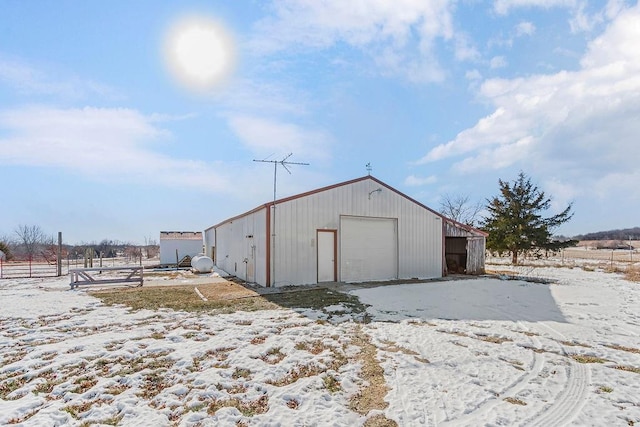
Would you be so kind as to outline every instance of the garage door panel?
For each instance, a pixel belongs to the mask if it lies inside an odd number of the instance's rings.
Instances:
[[[341,217],[341,280],[346,281],[384,280],[397,278],[397,220],[392,218]]]

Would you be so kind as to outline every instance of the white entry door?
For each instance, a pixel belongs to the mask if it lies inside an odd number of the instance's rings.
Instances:
[[[336,281],[336,230],[317,230],[317,282],[332,282]]]
[[[350,282],[373,280],[385,280],[397,278],[398,264],[398,257],[397,220],[392,218],[355,217],[344,216],[341,219],[340,237],[341,257],[341,281]]]

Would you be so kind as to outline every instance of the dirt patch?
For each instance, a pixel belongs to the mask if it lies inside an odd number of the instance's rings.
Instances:
[[[345,315],[349,315],[352,320],[364,323],[369,323],[370,319],[366,311],[368,305],[363,304],[356,296],[346,293],[322,287],[315,288],[305,288],[298,290],[291,290],[275,293],[268,293],[262,295],[265,299],[281,307],[296,309],[308,309],[316,311],[323,314],[323,317],[330,321],[338,319]]]
[[[349,294],[325,288],[307,288],[270,293],[260,294],[240,284],[229,281],[218,281],[214,283],[178,284],[180,280],[167,280],[162,286],[146,286],[135,288],[113,288],[90,291],[91,295],[101,299],[107,305],[121,304],[136,309],[152,309],[167,308],[186,311],[212,311],[226,313],[236,311],[249,311],[284,308],[301,309],[308,309],[321,313],[320,317],[330,321],[343,319],[344,315],[367,324],[369,320],[366,311],[367,305],[361,303],[357,297]]]
[[[384,399],[389,390],[384,377],[384,370],[380,365],[376,357],[377,349],[371,342],[370,337],[360,327],[354,332],[352,343],[360,348],[361,350],[357,357],[362,364],[361,377],[366,383],[357,394],[352,397],[349,405],[350,409],[362,415],[366,415],[373,410],[383,410],[389,405]],[[367,420],[366,426],[397,426],[397,422],[387,419],[383,414],[379,414]]]
[[[626,271],[625,274],[625,278],[630,281],[639,282],[640,282],[640,267],[636,266],[629,266]]]
[[[259,294],[238,284],[231,282],[219,282],[221,283],[204,284],[196,286],[203,296],[208,299],[219,300],[227,300],[251,297],[259,297]]]
[[[396,427],[399,425],[395,421],[387,418],[382,414],[378,414],[367,419],[363,426],[364,427]]]
[[[211,284],[158,286],[134,288],[123,288],[91,291],[90,294],[100,299],[107,305],[125,305],[136,310],[141,309],[155,310],[161,308],[188,311],[211,311],[225,313],[240,311],[251,311],[281,308],[275,304],[268,301],[256,293],[236,284],[229,282]],[[195,287],[205,297],[206,301],[196,292]]]

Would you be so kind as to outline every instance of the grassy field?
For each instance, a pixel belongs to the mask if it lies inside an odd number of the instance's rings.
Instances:
[[[360,314],[364,322],[368,323],[368,317],[363,315],[367,307],[354,296],[325,288],[306,288],[298,290],[289,290],[261,295],[236,283],[230,282],[193,286],[159,286],[95,291],[90,293],[109,306],[123,305],[136,310],[144,309],[155,310],[163,308],[191,312],[205,312],[209,314],[226,314],[241,311],[248,312],[260,310],[271,310],[280,308],[309,309],[324,313],[329,320],[336,315],[349,314],[357,320]],[[370,412],[382,410],[389,405],[383,400],[389,390],[385,381],[384,372],[376,358],[376,348],[371,342],[371,338],[358,327],[352,336],[352,344],[360,349],[356,358],[362,365],[362,374],[366,384],[359,392],[352,396],[349,405],[350,409],[359,414],[366,415]],[[294,382],[305,376],[324,375],[323,380],[324,386],[332,392],[340,391],[340,383],[325,371],[307,372],[304,369],[300,371],[293,370],[285,381]],[[364,427],[394,427],[398,424],[381,413],[368,418],[364,423]],[[316,355],[330,348],[319,340],[312,344],[299,347]],[[221,407],[228,406],[236,407],[242,412],[249,411],[237,400],[220,403]],[[331,311],[331,307],[342,305],[345,309],[339,312]],[[268,353],[266,357],[275,357],[279,355],[279,350]],[[316,321],[321,324],[326,323],[323,319]]]
[[[365,315],[366,307],[357,298],[351,295],[322,287],[306,288],[269,293],[261,295],[239,284],[231,282],[223,282],[196,286],[188,285],[153,286],[134,288],[116,288],[91,292],[92,295],[100,299],[107,305],[124,305],[135,310],[144,309],[156,310],[162,308],[192,312],[227,313],[238,311],[246,311],[265,310],[283,308],[310,309],[325,313],[328,319],[347,313],[351,315],[362,315],[363,321],[368,321]],[[344,309],[340,311],[332,311],[331,306],[343,305]]]

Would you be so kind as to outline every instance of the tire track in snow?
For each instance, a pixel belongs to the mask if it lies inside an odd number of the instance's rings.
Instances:
[[[400,425],[411,425],[414,421],[410,418],[412,413],[418,412],[405,398],[406,394],[403,389],[402,384],[398,377],[398,368],[396,360],[392,361],[393,383],[393,387],[389,394],[395,395],[395,398],[390,400],[400,401],[402,411],[397,420]],[[426,409],[427,404],[423,406],[424,422],[419,424],[425,424],[430,427],[436,427],[437,423],[435,419],[429,415]]]
[[[474,411],[449,421],[442,423],[441,426],[463,426],[474,425],[474,422],[477,423],[478,418],[494,409],[498,405],[505,404],[501,396],[509,394],[510,395],[516,394],[527,386],[533,378],[537,377],[541,372],[546,360],[545,355],[533,352],[533,363],[530,369],[513,383],[501,392],[500,396],[492,397],[480,403]],[[540,346],[538,339],[534,336],[528,336],[532,344],[536,347]],[[530,330],[521,321],[513,320],[514,324],[516,324],[525,331]],[[494,310],[502,315],[513,319],[514,316],[502,311]]]
[[[568,362],[567,369],[567,381],[564,388],[558,395],[554,402],[523,424],[530,426],[538,426],[542,427],[567,425],[578,415],[584,405],[590,376],[590,369],[587,365],[574,361],[570,356],[564,345],[557,343],[561,350],[563,355],[567,357]],[[555,329],[548,325],[541,323],[551,334],[562,340],[566,340],[565,336]]]

